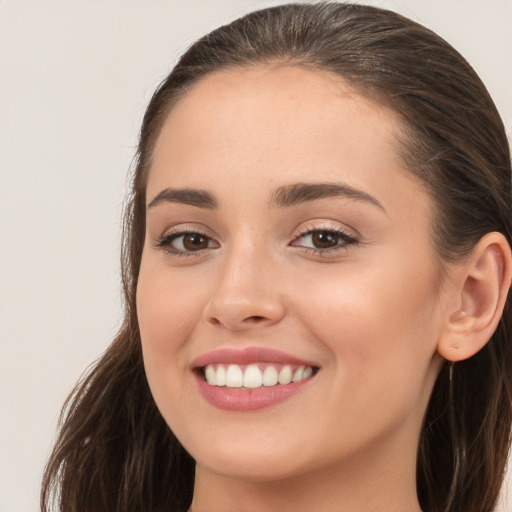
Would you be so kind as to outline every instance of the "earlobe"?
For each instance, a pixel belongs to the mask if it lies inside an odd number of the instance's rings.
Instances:
[[[512,259],[510,247],[505,237],[501,233],[493,232],[487,234],[480,240],[467,260],[461,263],[457,270],[458,277],[454,292],[457,296],[456,305],[452,311],[448,311],[445,328],[440,337],[438,344],[438,352],[445,359],[451,361],[458,361],[466,359],[472,356],[485,346],[494,332],[501,317],[512,279]]]

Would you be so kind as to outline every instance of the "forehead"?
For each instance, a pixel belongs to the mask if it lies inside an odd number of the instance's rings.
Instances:
[[[328,181],[333,178],[332,174],[342,174],[344,179],[357,182],[375,178],[385,168],[393,168],[395,172],[408,173],[399,157],[397,135],[401,130],[401,122],[394,112],[364,97],[350,86],[339,76],[332,73],[306,69],[296,66],[258,67],[216,72],[204,78],[192,87],[177,103],[168,115],[155,146],[148,186],[148,196],[167,186],[170,179],[173,186],[216,187],[220,181],[250,180],[255,184],[266,181],[278,185],[314,178],[321,181]]]

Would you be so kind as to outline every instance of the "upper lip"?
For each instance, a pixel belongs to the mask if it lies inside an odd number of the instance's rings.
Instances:
[[[261,347],[251,347],[243,349],[232,349],[228,348],[215,350],[204,354],[195,359],[191,366],[195,368],[203,367],[209,364],[221,363],[226,364],[237,364],[241,365],[255,363],[276,363],[307,366],[318,366],[310,361],[304,360],[290,355],[284,352],[278,350]]]

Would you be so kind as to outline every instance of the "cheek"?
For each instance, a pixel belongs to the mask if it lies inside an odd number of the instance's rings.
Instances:
[[[137,289],[137,311],[145,370],[150,387],[159,407],[163,405],[171,398],[173,402],[180,402],[177,398],[183,391],[182,387],[183,377],[187,367],[189,345],[187,343],[202,313],[203,294],[201,293],[202,287],[197,285],[197,281],[185,276],[176,276],[166,268],[156,265],[150,259],[142,262]]]
[[[145,371],[152,394],[159,409],[168,424],[174,426],[175,422],[186,415],[180,412],[179,405],[186,402],[186,397],[189,392],[184,385],[189,358],[187,342],[190,338],[202,310],[201,304],[202,298],[194,280],[174,275],[168,268],[155,264],[148,258],[142,262],[137,289],[137,312]]]
[[[137,290],[137,313],[143,345],[160,352],[175,351],[188,335],[200,316],[205,298],[201,292],[201,287],[197,285],[197,280],[186,275],[178,276],[167,270],[142,263]]]
[[[355,333],[375,331],[385,338],[389,334],[416,328],[421,332],[430,322],[432,312],[435,308],[436,292],[433,277],[420,278],[413,272],[408,273],[403,269],[396,273],[383,265],[372,272],[363,272],[351,269],[340,271],[335,269],[329,274],[315,275],[313,279],[303,278],[303,296],[307,298],[307,306],[303,314],[313,322],[318,319],[315,323],[327,332],[342,333],[354,328]],[[365,337],[359,336],[361,342],[365,341]]]
[[[375,271],[358,272],[354,268],[341,272],[335,269],[332,274],[304,282],[304,296],[308,298],[301,315],[308,329],[332,354],[332,364],[344,371],[338,372],[341,389],[346,382],[361,383],[360,390],[372,389],[371,381],[377,389],[386,383],[391,383],[395,380],[407,380],[417,389],[422,385],[421,379],[428,371],[436,346],[437,334],[435,317],[437,290],[435,277],[427,272],[421,276],[416,275],[415,267],[407,267],[406,262],[395,265],[401,268],[383,263],[372,267]]]
[[[345,433],[343,438],[350,440],[369,438],[376,425],[384,434],[392,432],[411,418],[417,418],[413,432],[419,427],[436,375],[432,362],[435,351],[435,334],[429,321],[431,309],[422,300],[433,300],[429,293],[423,293],[411,294],[405,282],[384,284],[385,279],[377,280],[375,275],[364,283],[360,280],[356,283],[346,278],[344,286],[321,297],[311,292],[312,299],[305,315],[309,330],[330,353],[324,371],[329,390],[319,414],[323,415],[323,423],[329,426],[325,436],[337,436],[340,429]]]

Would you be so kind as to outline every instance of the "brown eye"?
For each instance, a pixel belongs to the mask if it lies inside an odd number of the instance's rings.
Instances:
[[[328,249],[334,247],[338,245],[340,241],[340,237],[337,233],[330,231],[317,231],[311,234],[311,241],[313,246],[318,249]]]
[[[206,250],[215,249],[219,247],[219,245],[215,240],[208,236],[199,232],[188,231],[190,232],[172,233],[164,235],[156,244],[157,247],[162,249],[167,253],[173,255],[185,256],[197,253],[201,254],[201,251]]]
[[[197,251],[202,250],[208,248],[209,242],[209,238],[199,233],[192,233],[183,235],[183,240],[182,244],[184,249],[190,251]]]
[[[357,245],[358,240],[344,231],[333,229],[312,229],[294,240],[291,245],[294,247],[300,247],[308,251],[312,251],[316,253],[321,253],[325,254],[334,253],[349,248],[350,246]]]

